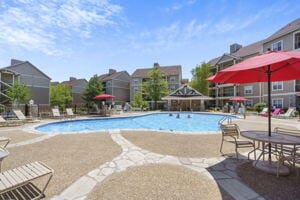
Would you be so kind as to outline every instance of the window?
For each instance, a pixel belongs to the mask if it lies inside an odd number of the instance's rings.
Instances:
[[[245,101],[244,104],[245,106],[252,107],[253,105],[253,100],[247,100],[249,101]]]
[[[175,79],[177,79],[173,76],[170,77],[170,82],[175,82]]]
[[[272,90],[274,91],[283,90],[283,82],[273,82],[272,85]]]
[[[138,85],[139,83],[139,79],[133,79],[133,83],[134,85]]]
[[[139,91],[139,87],[137,85],[136,87],[135,85],[134,90],[135,93]]]
[[[168,88],[172,91],[175,91],[176,87],[175,89],[175,85],[172,85]]]
[[[244,94],[252,94],[253,92],[253,86],[252,85],[250,86],[244,86]]]
[[[300,32],[296,33],[294,35],[294,49],[296,49],[300,48]]]
[[[278,108],[283,108],[283,99],[272,99],[272,106]]]
[[[277,41],[279,42],[274,43],[271,45],[271,49],[274,51],[281,51],[282,49],[282,41]]]

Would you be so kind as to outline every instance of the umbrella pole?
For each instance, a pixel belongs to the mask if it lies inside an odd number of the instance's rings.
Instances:
[[[271,71],[270,66],[269,64],[267,73],[268,81],[268,135],[270,138],[271,134]],[[268,144],[269,154],[269,161],[271,161],[271,143]]]

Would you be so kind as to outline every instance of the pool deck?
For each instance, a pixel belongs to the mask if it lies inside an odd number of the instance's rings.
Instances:
[[[100,138],[100,134],[93,136],[91,141],[87,138],[85,144],[87,149],[85,153],[82,148],[82,159],[89,159],[94,161],[87,166],[78,165],[79,169],[69,173],[83,174],[79,177],[76,176],[66,185],[55,180],[63,180],[63,177],[53,177],[56,186],[55,189],[51,189],[49,194],[46,190],[47,198],[58,199],[101,199],[107,191],[111,193],[110,199],[135,199],[143,194],[147,190],[149,197],[153,198],[160,192],[162,196],[167,195],[165,199],[201,199],[197,194],[179,193],[174,197],[171,190],[157,191],[161,188],[172,188],[179,191],[186,187],[182,185],[181,181],[172,183],[172,187],[168,187],[162,183],[159,188],[151,188],[156,182],[149,184],[137,183],[130,174],[139,173],[142,169],[141,176],[141,180],[151,180],[148,176],[153,176],[152,170],[158,170],[152,165],[160,167],[166,176],[164,179],[176,180],[176,174],[186,174],[184,181],[195,181],[195,183],[190,185],[188,189],[195,191],[215,191],[207,198],[214,199],[272,199],[272,194],[261,192],[261,188],[252,187],[248,181],[249,177],[239,175],[244,173],[239,171],[239,167],[248,163],[245,156],[247,152],[241,152],[242,159],[236,160],[233,155],[235,149],[228,147],[228,154],[224,156],[218,155],[217,151],[213,153],[213,150],[219,149],[220,136],[217,132],[213,133],[199,134],[191,134],[184,132],[157,131],[141,130],[110,130],[96,132],[106,134],[112,142],[108,143],[107,149],[112,149],[111,152],[118,152],[117,155],[104,152],[108,161],[99,158],[97,154],[88,151],[101,151],[94,149],[88,150],[89,145],[95,146],[94,140],[99,140],[100,147],[104,141]],[[7,165],[3,162],[6,169],[13,167],[18,164],[18,149],[33,148],[39,149],[38,145],[46,146],[51,141],[52,146],[57,143],[55,138],[60,141],[67,140],[66,145],[68,144],[73,147],[80,146],[76,141],[70,140],[72,133],[63,135],[59,134],[41,134],[33,129],[38,125],[56,121],[58,120],[45,120],[34,124],[27,124],[18,127],[0,128],[0,136],[7,136],[12,138],[11,144],[7,147],[9,151],[15,152],[15,156],[14,163],[7,161]],[[254,116],[249,116],[245,119],[239,119],[235,120],[242,130],[267,130],[267,117]],[[277,126],[296,129],[300,129],[300,124],[297,119],[272,119],[272,129]],[[113,184],[113,180],[118,178],[121,180],[128,180],[127,186],[137,184],[140,188],[140,190],[129,191],[127,187],[121,188],[115,188],[115,190],[123,191],[114,196]],[[66,166],[59,166],[60,160],[62,165],[74,165],[76,168],[76,163],[63,157],[57,156],[57,171]],[[296,180],[282,177],[278,183],[273,180],[272,184],[283,184],[285,180],[288,184]],[[33,151],[25,151],[29,158],[36,157],[37,152]],[[117,116],[136,116],[146,113],[125,113]],[[202,179],[207,181],[201,182],[193,179],[194,175],[188,173],[198,173],[198,179]],[[78,138],[84,138],[86,134],[76,133]],[[170,165],[179,167],[178,168],[168,167]],[[267,177],[262,182],[268,182]],[[198,145],[204,149],[197,149]],[[284,185],[281,192],[284,193]],[[144,134],[146,137],[139,137]],[[202,151],[200,155],[197,151]],[[49,187],[54,187],[50,183]],[[51,148],[48,153],[51,154]],[[14,155],[12,153],[11,160]],[[47,149],[42,150],[47,152]]]

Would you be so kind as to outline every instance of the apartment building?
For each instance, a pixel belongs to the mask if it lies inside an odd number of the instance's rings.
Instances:
[[[123,105],[130,100],[130,80],[131,80],[130,76],[127,71],[123,71],[117,72],[117,71],[113,69],[109,69],[109,71],[107,74],[103,74],[99,76],[99,77],[103,84],[104,92],[104,93],[116,96],[113,100],[107,100],[107,102],[115,102],[115,104],[121,104]]]
[[[275,51],[300,51],[300,18],[289,23],[273,34],[264,40],[263,47],[263,51],[265,52],[270,50]],[[295,106],[300,109],[300,100],[297,94],[300,90],[300,80],[291,80],[293,81],[273,82],[272,85],[272,105],[278,107],[288,107]],[[263,98],[266,103],[267,100],[267,84],[264,84],[263,91]]]
[[[153,67],[156,67],[160,69],[164,74],[168,83],[170,92],[171,91],[175,91],[177,89],[181,86],[182,76],[182,69],[181,65],[167,66],[161,66],[157,63],[154,63]],[[130,101],[132,102],[134,98],[135,93],[139,92],[141,89],[141,84],[147,80],[148,74],[153,68],[142,68],[140,69],[136,69],[134,73],[131,75],[130,94]]]
[[[71,87],[72,95],[73,99],[72,104],[77,105],[84,104],[85,102],[82,97],[84,90],[88,82],[86,79],[78,79],[74,77],[70,77],[68,81],[63,81],[62,84],[65,84]]]
[[[49,105],[49,94],[50,82],[51,78],[44,73],[31,63],[28,61],[22,61],[14,59],[11,59],[11,65],[0,69],[0,103],[5,104],[9,102],[9,97],[5,93],[8,88],[11,87],[16,80],[26,85],[30,89],[31,93],[31,99],[33,99],[35,104],[40,104]]]
[[[221,70],[233,65],[246,59],[267,51],[279,51],[283,50],[288,51],[300,51],[300,19],[297,19],[286,25],[276,32],[267,38],[249,45],[242,47],[242,45],[234,44],[230,45],[230,53],[226,53],[209,61],[209,63],[212,67],[212,73],[214,74]],[[214,104],[217,106],[223,106],[231,98],[235,96],[242,96],[250,100],[245,103],[249,106],[253,106],[254,104],[262,101],[267,102],[267,83],[251,83],[247,84],[210,84],[210,96],[215,98]],[[294,106],[300,107],[300,100],[297,96],[297,92],[300,91],[300,81],[294,80],[293,81],[275,82],[272,83],[272,89],[271,93],[272,97],[272,106],[283,108]]]

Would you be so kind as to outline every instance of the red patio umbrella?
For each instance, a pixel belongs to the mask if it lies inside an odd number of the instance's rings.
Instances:
[[[235,97],[231,98],[228,100],[233,101],[242,102],[247,101],[249,100],[243,97]]]
[[[212,75],[214,76],[211,76],[205,80],[209,81],[212,81],[215,77],[217,75]]]
[[[92,99],[97,100],[102,100],[111,99],[115,98],[115,96],[107,94],[101,94],[96,96]]]
[[[245,60],[241,62],[230,67],[220,71],[213,77],[209,77],[208,80],[212,82],[221,83],[233,83],[238,84],[258,82],[268,82],[268,133],[271,137],[271,82],[278,81],[284,81],[291,80],[300,79],[300,52],[276,51],[270,51],[265,53]],[[271,147],[269,144],[269,152],[270,152]],[[269,154],[269,158],[271,155]]]

